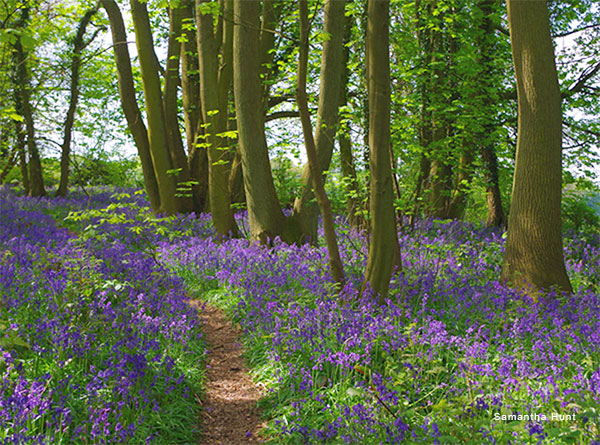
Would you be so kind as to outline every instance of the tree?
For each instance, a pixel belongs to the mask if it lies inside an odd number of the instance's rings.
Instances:
[[[97,12],[96,7],[85,12],[79,23],[73,43],[73,53],[71,63],[70,76],[71,74],[69,105],[64,125],[64,135],[61,150],[61,164],[60,181],[56,196],[66,196],[69,178],[69,169],[72,135],[72,131],[75,120],[75,114],[79,97],[79,85],[81,58],[82,51],[90,43],[93,38],[86,42],[84,38],[87,27],[93,15]]]
[[[386,298],[394,265],[398,260],[398,242],[393,201],[392,175],[389,151],[390,137],[390,102],[391,98],[389,47],[389,0],[369,0],[367,15],[368,19],[366,41],[369,113],[370,179],[370,204],[371,232],[365,281],[379,298],[381,302]]]
[[[227,134],[229,117],[229,96],[231,89],[233,70],[233,25],[232,14],[233,2],[229,0],[223,1],[223,10],[215,27],[211,6],[217,3],[196,1],[196,7],[198,30],[198,41],[200,80],[200,101],[202,105],[202,114],[205,126],[205,134],[208,157],[209,187],[209,200],[211,214],[214,226],[221,235],[237,234],[238,230],[231,205],[231,195],[229,185],[229,178],[232,162],[232,151],[229,147],[230,136]]]
[[[154,170],[146,126],[136,100],[136,94],[129,52],[127,46],[127,36],[122,16],[117,3],[113,0],[101,0],[102,6],[106,10],[110,24],[113,43],[113,47],[117,69],[117,75],[119,91],[123,111],[136,146],[141,163],[145,188],[148,195],[151,207],[154,212],[159,212],[161,208],[161,198],[159,192],[158,184]]]
[[[345,23],[345,1],[341,0],[327,1],[324,8],[324,31],[328,36],[323,45],[323,53],[321,58],[318,113],[316,126],[315,141],[319,167],[318,171],[322,172],[329,169],[333,151],[335,138],[338,128],[339,120],[338,109],[343,86],[341,82],[344,68],[344,55],[343,50]],[[319,208],[314,202],[312,170],[308,163],[303,169],[301,194],[296,200],[294,204],[293,218],[297,220],[301,233],[302,241],[315,241],[317,234],[317,225]]]
[[[34,121],[32,107],[30,101],[30,91],[31,87],[27,65],[28,55],[22,41],[25,32],[25,28],[29,20],[30,6],[25,6],[20,10],[21,14],[16,26],[19,31],[13,44],[15,73],[14,74],[14,83],[15,109],[17,114],[22,116],[25,126],[25,131],[26,141],[29,157],[29,196],[45,196],[46,192],[43,180],[41,162],[39,152],[36,141]]]
[[[260,70],[259,47],[259,2],[242,0],[235,0],[234,5],[233,74],[234,92],[239,143],[244,175],[244,185],[248,210],[251,239],[264,243],[277,236],[283,235],[286,225],[285,217],[278,202],[273,180],[264,130],[263,101],[263,88],[259,74]]]
[[[335,282],[342,286],[345,282],[343,267],[336,238],[331,205],[324,188],[318,156],[312,131],[306,91],[306,85],[309,42],[309,33],[308,8],[306,0],[299,0],[300,26],[300,39],[297,86],[297,100],[304,136],[310,174],[314,191],[322,216],[326,242],[329,256],[330,271]],[[326,17],[332,17],[331,4],[341,3],[343,12],[343,1],[330,0],[325,4]],[[342,73],[337,72],[339,79]],[[330,135],[333,139],[335,134]]]
[[[529,288],[538,291],[555,286],[564,292],[572,292],[564,261],[561,228],[561,179],[562,123],[561,101],[546,2],[535,2],[520,0],[507,0],[508,16],[518,94],[518,138],[511,207],[507,239],[501,279],[518,287]]]
[[[169,142],[164,113],[158,62],[156,58],[151,28],[146,5],[138,0],[131,0],[131,10],[136,38],[136,45],[138,50],[148,125],[148,135],[149,145],[160,197],[160,211],[169,214],[177,213],[177,207],[175,199],[176,189],[176,180],[169,172],[175,169],[169,154]]]

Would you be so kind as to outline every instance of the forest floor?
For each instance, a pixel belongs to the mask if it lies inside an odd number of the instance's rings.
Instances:
[[[261,418],[257,403],[262,394],[260,388],[252,381],[243,357],[240,330],[228,321],[223,311],[209,304],[194,302],[197,306],[202,307],[199,313],[208,352],[207,358],[205,392],[202,402],[202,427],[203,433],[201,443],[205,445],[221,444],[229,445],[261,443],[259,432],[265,423]]]

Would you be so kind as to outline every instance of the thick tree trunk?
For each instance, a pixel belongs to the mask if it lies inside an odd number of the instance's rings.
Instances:
[[[87,44],[84,40],[86,29],[92,17],[97,11],[97,9],[89,9],[80,20],[73,44],[73,53],[71,65],[70,99],[66,118],[65,120],[63,142],[61,148],[60,173],[60,179],[59,186],[56,193],[57,196],[66,196],[67,192],[69,177],[69,169],[72,133],[79,94],[79,83],[81,59],[81,53]]]
[[[140,3],[140,0],[131,0],[131,9],[140,64],[148,124],[148,137],[151,154],[160,197],[160,211],[169,214],[177,213],[177,205],[175,197],[176,191],[176,181],[171,173],[173,166],[169,152],[169,144],[164,114],[158,63],[154,51],[154,44],[148,14],[145,3]]]
[[[502,280],[515,286],[533,290],[535,294],[539,291],[554,286],[565,292],[572,292],[564,261],[561,228],[561,166],[562,122],[561,101],[549,24],[548,12],[546,2],[535,2],[520,0],[507,0],[507,7],[518,94],[518,139],[511,207],[507,239],[502,272]]]
[[[324,14],[325,18],[324,31],[331,36],[323,45],[323,52],[320,71],[320,89],[315,141],[318,158],[321,173],[329,168],[333,151],[334,143],[339,121],[338,110],[342,87],[340,80],[344,69],[344,58],[343,49],[345,22],[345,1],[337,0],[328,0],[325,4]],[[317,231],[319,208],[314,201],[315,196],[312,187],[311,169],[308,164],[303,168],[301,194],[295,201],[292,219],[296,220],[301,231],[302,241],[316,242]]]
[[[221,32],[216,34],[214,21],[212,13],[203,13],[200,5],[201,1],[197,0],[196,8],[197,12],[199,62],[200,74],[200,91],[203,119],[206,125],[205,132],[207,146],[209,179],[209,199],[211,215],[215,228],[221,235],[238,234],[238,230],[231,205],[231,196],[229,188],[229,178],[231,169],[232,155],[229,145],[229,138],[221,134],[227,131],[228,115],[228,101],[232,78],[232,51],[233,37],[232,2],[228,0],[224,2],[224,7]],[[218,40],[220,34],[222,41]]]
[[[322,215],[326,242],[329,258],[330,271],[334,280],[341,289],[345,280],[342,261],[339,252],[330,202],[326,194],[313,135],[308,106],[308,98],[306,92],[306,86],[309,40],[308,4],[306,0],[298,0],[300,20],[300,38],[298,70],[296,95],[300,115],[311,178],[314,191]],[[336,0],[329,0],[325,8],[327,17],[327,6]]]
[[[398,241],[393,203],[392,173],[389,153],[390,133],[390,93],[389,30],[389,0],[368,0],[367,55],[368,90],[369,102],[369,136],[371,180],[370,193],[371,233],[365,281],[383,303],[387,295],[395,260],[398,260]]]
[[[264,120],[262,103],[263,89],[260,77],[259,54],[259,3],[253,1],[235,0],[234,17],[238,18],[234,27],[234,93],[237,117],[237,126],[239,134],[239,144],[244,174],[244,182],[248,212],[251,238],[265,244],[269,239],[284,234],[286,222],[275,191],[264,130]]]
[[[151,156],[147,130],[137,103],[129,52],[127,46],[127,36],[122,16],[117,3],[113,0],[101,0],[102,5],[106,11],[110,22],[117,72],[118,85],[123,111],[136,146],[141,163],[145,188],[148,195],[151,207],[155,213],[160,211],[160,196]]]
[[[35,197],[45,196],[46,192],[43,180],[41,163],[38,148],[36,142],[33,115],[30,102],[30,88],[31,88],[27,66],[27,55],[21,43],[20,38],[16,38],[14,45],[15,66],[16,67],[14,91],[15,97],[15,107],[17,114],[21,115],[24,121],[26,134],[26,142],[29,155],[29,195]],[[17,26],[19,28],[25,27],[29,19],[29,7],[24,7],[21,12],[22,15]]]
[[[179,113],[177,92],[180,82],[179,69],[181,52],[182,26],[184,14],[183,8],[174,5],[170,9],[169,35],[167,57],[165,72],[163,105],[168,141],[169,152],[173,167],[179,171],[175,176],[177,186],[176,201],[177,211],[181,213],[191,213],[194,209],[192,195],[190,170],[181,135],[178,118]]]

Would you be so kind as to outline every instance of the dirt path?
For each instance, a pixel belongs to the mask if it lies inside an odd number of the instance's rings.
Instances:
[[[264,423],[261,419],[256,404],[261,395],[257,386],[252,382],[243,358],[239,330],[233,327],[222,311],[207,303],[199,313],[208,350],[206,377],[206,392],[203,399],[202,427],[203,435],[201,441],[202,445],[222,444],[227,445],[250,444],[261,443],[258,433]]]

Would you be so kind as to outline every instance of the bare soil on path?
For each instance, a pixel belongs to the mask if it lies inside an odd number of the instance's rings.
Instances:
[[[203,333],[208,348],[205,393],[201,403],[203,408],[201,422],[202,434],[201,445],[234,445],[263,443],[258,434],[264,423],[256,406],[262,391],[253,383],[242,355],[243,351],[240,342],[240,330],[232,325],[221,310],[212,305],[201,302],[195,302],[203,328]]]

